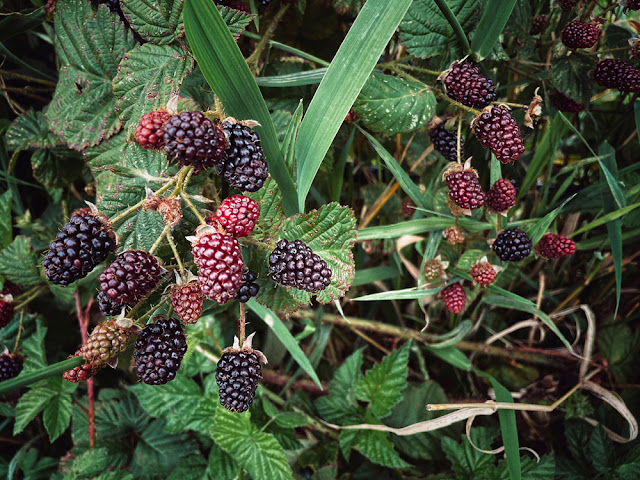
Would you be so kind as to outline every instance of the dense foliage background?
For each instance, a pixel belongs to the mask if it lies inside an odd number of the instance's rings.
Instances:
[[[616,1],[436,0],[316,0],[249,2],[245,12],[203,0],[131,0],[99,5],[86,0],[2,1],[0,23],[0,282],[17,284],[21,290],[13,295],[14,316],[0,332],[0,347],[24,357],[24,370],[16,379],[0,383],[0,476],[12,479],[193,479],[370,478],[545,479],[640,478],[637,416],[640,411],[638,356],[640,199],[638,150],[640,105],[637,95],[597,86],[590,74],[599,59],[621,58],[638,67],[639,13]],[[238,415],[220,408],[214,374],[217,359],[236,333],[237,301],[221,306],[207,300],[200,322],[187,328],[189,349],[177,378],[163,387],[139,383],[131,367],[131,347],[120,356],[116,368],[105,368],[87,385],[63,381],[61,372],[81,362],[66,360],[103,318],[95,303],[100,268],[65,289],[46,282],[42,272],[42,255],[72,212],[89,201],[113,219],[123,248],[154,250],[171,273],[178,266],[160,213],[138,208],[147,194],[178,182],[184,218],[171,232],[181,259],[195,274],[188,241],[206,207],[211,210],[233,190],[210,171],[192,177],[187,187],[176,165],[162,153],[144,150],[132,140],[141,115],[166,105],[172,98],[178,111],[220,108],[235,118],[257,120],[272,179],[254,195],[263,210],[256,231],[243,243],[246,262],[259,273],[260,295],[248,304],[247,331],[257,332],[254,343],[269,359],[251,411]],[[477,140],[470,125],[477,112],[448,98],[438,77],[454,61],[468,55],[497,86],[496,104],[508,104],[520,127],[527,151],[512,164],[500,164]],[[518,190],[517,204],[504,216],[475,209],[471,215],[454,215],[447,204],[446,161],[432,146],[428,132],[439,121],[458,134],[485,191],[500,177],[512,180]],[[265,261],[276,239],[303,238],[335,271],[331,287],[317,296],[272,284]],[[488,244],[506,226],[523,228],[536,243],[546,232],[562,233],[576,241],[576,253],[556,261],[531,255],[522,262],[500,262]],[[559,40],[565,24],[577,18],[603,24],[598,44],[590,49],[568,50]],[[165,289],[174,282],[173,274],[127,315],[144,325],[153,313],[168,313]],[[462,282],[467,296],[464,312],[452,315],[444,306],[438,292],[452,282]],[[484,256],[501,270],[491,287],[474,286],[468,270]],[[446,276],[427,282],[423,265],[436,257],[447,263]],[[584,107],[578,112],[561,112],[551,99],[559,91]],[[465,241],[451,245],[442,232],[455,225]],[[426,405],[451,404],[452,417],[430,422],[449,412],[427,410]],[[360,118],[353,123],[342,122],[350,109]],[[499,409],[481,408],[487,400],[502,402]]]

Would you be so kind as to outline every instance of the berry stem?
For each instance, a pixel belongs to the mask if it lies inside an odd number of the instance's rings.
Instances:
[[[126,210],[118,215],[112,218],[110,218],[110,222],[114,225],[121,221],[134,212],[143,206],[147,199],[145,198],[136,204],[130,207]],[[169,181],[154,193],[154,195],[159,195],[163,193],[169,189],[177,180],[177,176]]]
[[[172,233],[169,231],[166,236],[169,244],[171,248],[178,266],[181,276],[184,276],[185,272],[184,266],[181,259],[178,251],[177,250],[173,237]]]
[[[246,61],[253,72],[257,73],[259,69],[258,64],[263,51],[269,42],[274,33],[275,30],[279,24],[290,5],[286,4],[281,6],[281,7],[272,19],[267,29],[253,52]]]
[[[457,133],[457,146],[456,144],[457,152],[457,163],[461,165],[461,134],[462,120],[462,116],[459,116],[458,120]]]
[[[242,303],[240,303],[240,313],[238,322],[239,338],[239,342],[241,346],[244,342],[245,338],[245,305]]]
[[[181,192],[180,195],[181,198],[187,205],[198,219],[201,225],[205,225],[206,223],[205,219],[204,218],[200,213],[198,210],[185,193]]]
[[[46,287],[41,286],[35,287],[24,294],[17,297],[16,300],[21,300],[19,304],[16,301],[15,310],[19,310],[23,308],[37,297],[46,290]]]
[[[139,325],[144,326],[147,319],[151,317],[157,310],[167,302],[170,297],[169,296],[165,296],[158,304],[154,306],[146,313],[137,319],[136,322]]]
[[[158,248],[162,242],[163,239],[169,235],[170,235],[171,225],[166,225],[161,233],[149,250],[149,254],[154,255],[155,252]]]
[[[89,378],[87,381],[88,425],[89,445],[90,450],[95,448],[95,435],[96,431],[95,420],[95,409],[94,386],[93,378]],[[89,312],[92,302],[92,298],[83,314],[79,291],[76,289],[74,293],[76,313],[82,337],[83,345],[87,343],[88,337]]]
[[[430,89],[434,94],[442,99],[447,101],[451,104],[461,109],[469,112],[477,116],[481,114],[482,112],[473,108],[467,106],[448,97],[445,93],[440,90],[436,88],[430,87]]]
[[[18,331],[16,339],[13,350],[13,354],[17,351],[19,343],[23,329],[23,325],[24,309],[20,309],[20,317],[19,322]]]

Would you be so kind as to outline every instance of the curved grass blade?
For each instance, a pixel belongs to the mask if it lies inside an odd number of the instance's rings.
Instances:
[[[559,207],[550,212],[537,222],[534,226],[529,229],[525,229],[530,237],[533,244],[535,245],[540,239],[544,235],[551,224],[559,214],[565,205],[574,198],[578,194],[575,194],[565,200]]]
[[[257,84],[262,87],[289,87],[319,84],[326,73],[327,68],[320,68],[315,70],[299,72],[288,74],[275,76],[259,77],[256,80]]]
[[[287,170],[278,142],[274,125],[265,102],[253,76],[233,37],[213,2],[206,0],[186,0],[183,12],[186,37],[196,60],[204,76],[214,92],[221,100],[228,114],[239,119],[253,119],[262,124],[254,129],[259,133],[270,173],[277,182],[283,198],[282,205],[287,216],[298,213],[296,199],[296,189],[292,179]]]
[[[260,317],[287,349],[293,358],[298,364],[309,376],[321,390],[323,387],[314,369],[309,360],[296,341],[279,317],[268,308],[256,302],[255,299],[251,299],[247,304],[250,309]]]
[[[310,104],[301,126],[296,149],[298,190],[298,208],[302,211],[313,180],[342,122],[373,69],[379,57],[411,4],[411,0],[367,0],[331,63]]]
[[[353,300],[358,301],[396,300],[405,300],[418,299],[435,295],[445,286],[426,290],[413,288],[377,293],[354,298]]]
[[[488,0],[485,5],[483,13],[479,23],[474,33],[471,45],[471,50],[475,53],[478,60],[482,60],[490,54],[509,19],[512,11],[516,3],[516,0]]]

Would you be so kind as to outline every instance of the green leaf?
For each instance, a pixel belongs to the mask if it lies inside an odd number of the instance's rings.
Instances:
[[[111,465],[111,460],[109,452],[106,448],[97,448],[93,450],[89,450],[76,457],[68,468],[65,480],[76,480],[88,478],[92,478],[109,469]]]
[[[0,274],[2,274],[9,280],[19,285],[27,287],[37,284],[41,282],[40,270],[38,265],[39,261],[38,254],[31,249],[31,238],[19,235],[14,238],[13,242],[0,252]]]
[[[49,436],[50,441],[52,442],[65,432],[70,423],[72,410],[72,398],[70,393],[63,390],[67,385],[62,385],[59,392],[48,400],[43,412],[43,422]],[[55,379],[59,382],[67,382],[59,377]]]
[[[22,432],[27,425],[42,411],[44,410],[48,403],[56,397],[57,391],[47,387],[41,387],[30,390],[21,397],[16,407],[16,415],[13,433],[14,436]]]
[[[57,39],[56,50],[59,61],[64,66],[60,71],[57,87],[46,115],[52,132],[61,137],[70,148],[80,150],[98,143],[114,134],[120,129],[122,124],[115,109],[115,99],[112,89],[112,80],[116,74],[119,63],[124,54],[135,46],[134,38],[119,21],[115,21],[113,15],[106,6],[101,5],[95,13],[87,0],[62,0],[56,4],[55,29]]]
[[[537,244],[540,239],[546,233],[548,229],[551,224],[560,213],[566,204],[570,202],[574,198],[576,194],[575,194],[565,200],[559,207],[550,212],[537,222],[534,226],[529,229],[526,229],[529,236],[531,240],[533,245]]]
[[[581,103],[588,103],[590,97],[593,90],[593,83],[588,72],[594,67],[591,63],[585,61],[577,55],[570,55],[568,56],[563,56],[554,61],[551,70],[551,76],[552,82],[558,91]]]
[[[341,425],[359,423],[359,412],[354,391],[354,386],[362,377],[361,369],[363,360],[363,348],[360,348],[350,355],[338,368],[335,372],[333,378],[329,384],[329,395],[317,398],[315,402],[315,405],[321,417],[327,421]]]
[[[213,443],[209,457],[207,471],[207,480],[231,480],[237,477],[239,468],[236,462],[232,456],[223,451],[220,447]]]
[[[0,196],[0,250],[4,249],[8,245],[12,243],[13,234],[12,231],[12,221],[11,212],[12,194],[11,190],[8,190]]]
[[[183,34],[183,26],[181,21],[181,17],[183,6],[183,2],[178,0],[130,0],[122,3],[122,10],[132,28],[145,40],[160,45],[172,43]]]
[[[391,468],[405,468],[411,466],[401,458],[390,441],[386,432],[378,431],[348,430],[341,430],[339,437],[340,445],[342,450],[347,452],[354,448],[371,461],[377,464]],[[347,458],[349,454],[344,454]]]
[[[296,193],[293,181],[287,170],[280,149],[272,119],[263,98],[247,64],[219,12],[209,0],[186,0],[184,11],[185,33],[190,46],[201,70],[211,87],[223,104],[227,113],[238,119],[255,119],[261,124],[254,129],[259,133],[270,173],[277,182],[283,197],[283,208],[286,214],[290,215],[297,212]]]
[[[31,110],[17,117],[12,123],[6,133],[7,146],[14,151],[23,150],[30,148],[47,148],[62,144],[61,138],[49,132],[49,125],[42,111],[35,111]]]
[[[356,301],[400,300],[418,299],[432,296],[440,292],[444,286],[431,289],[420,289],[415,287],[401,290],[395,290],[370,294],[352,299]]]
[[[186,76],[193,68],[193,59],[187,55],[184,51],[172,46],[159,46],[151,44],[145,44],[132,50],[125,55],[118,68],[118,73],[113,80],[113,92],[118,98],[115,107],[122,122],[129,125],[130,130],[135,129],[142,115],[165,106],[172,95],[178,95],[180,85]]]
[[[451,463],[452,469],[458,479],[487,478],[480,474],[481,470],[489,466],[493,460],[493,456],[479,451],[472,446],[464,435],[462,435],[462,443],[457,443],[454,439],[447,437],[442,437],[442,446],[447,458]],[[493,436],[487,428],[483,427],[476,427],[471,429],[471,437],[476,447],[483,449],[489,449]]]
[[[607,434],[600,425],[594,429],[589,441],[588,447],[593,465],[598,472],[604,472],[616,465],[616,460],[615,451],[612,443]]]
[[[475,31],[471,45],[471,50],[476,53],[477,60],[481,60],[490,55],[510,17],[517,0],[487,0],[484,6],[483,12],[478,25]]]
[[[31,158],[31,162],[34,176],[38,181],[49,190],[67,187],[75,180],[81,176],[84,162],[80,155],[76,154],[65,149],[65,153],[60,155],[51,149],[42,149],[34,152]]]
[[[357,241],[398,238],[405,235],[420,234],[428,232],[439,231],[444,230],[446,227],[455,225],[455,219],[452,217],[429,217],[376,227],[370,227],[357,231]],[[471,232],[476,232],[491,228],[490,224],[465,218],[459,218],[460,227],[464,230]]]
[[[535,306],[526,301],[522,301],[514,300],[513,298],[500,295],[490,295],[484,297],[483,301],[487,304],[510,309],[515,309],[529,313],[536,316],[544,323],[548,326],[551,331],[555,333],[569,351],[574,355],[576,354],[571,344],[562,333],[554,322],[548,316],[548,315],[540,310]]]
[[[207,478],[205,475],[208,464],[207,460],[198,455],[194,455],[186,458],[179,462],[168,477],[167,480],[203,480]]]
[[[322,390],[322,385],[309,360],[300,347],[295,339],[286,327],[278,317],[278,316],[266,307],[257,303],[254,298],[247,303],[248,307],[262,319],[267,326],[273,331],[276,336],[289,352],[298,364]]]
[[[390,135],[414,131],[426,123],[433,115],[436,103],[435,97],[425,84],[414,82],[410,82],[404,79],[375,72],[368,79],[353,106],[356,113],[367,127],[376,132],[382,132],[386,135]]]
[[[301,212],[304,208],[305,200],[318,170],[338,130],[374,67],[377,61],[411,3],[411,0],[396,0],[392,3],[385,0],[367,0],[331,63],[311,102],[301,125],[296,148],[298,191],[298,206]]]
[[[246,470],[253,478],[274,480],[287,479],[293,479],[292,471],[287,462],[284,451],[273,435],[259,431],[250,421],[249,413],[238,414],[229,412],[224,409],[218,409],[216,416],[216,426],[211,432],[216,444],[232,456],[237,463]]]
[[[42,319],[38,318],[36,322],[36,331],[27,338],[23,340],[22,345],[23,353],[25,357],[22,370],[21,375],[37,371],[47,366],[46,357],[45,339],[47,328],[44,327]]]
[[[409,342],[407,343],[384,358],[381,363],[376,365],[366,372],[365,376],[358,381],[354,386],[356,397],[360,400],[369,402],[372,413],[378,418],[383,418],[391,412],[391,408],[402,399],[402,391],[406,386],[406,379],[408,372]]]
[[[470,249],[466,249],[460,257],[456,265],[456,268],[467,271],[484,256],[487,254],[483,250]]]
[[[473,367],[471,363],[464,353],[454,346],[450,346],[445,348],[438,348],[426,347],[430,352],[455,367],[465,371],[471,371]]]
[[[448,62],[465,54],[460,47],[455,33],[434,0],[415,0],[409,9],[400,26],[402,42],[406,47],[408,52],[419,57],[429,57],[439,55],[444,55],[443,62]],[[467,1],[463,0],[446,0],[448,5],[465,32],[471,31],[478,20],[482,4],[480,0]]]
[[[165,419],[167,423],[164,429],[170,433],[179,433],[187,430],[202,431],[207,431],[213,428],[215,415],[217,407],[217,398],[204,394],[196,382],[179,373],[174,380],[164,385],[158,386],[151,386],[141,383],[128,387],[137,397],[142,407],[152,416]]]
[[[284,213],[282,209],[282,196],[275,181],[271,177],[265,181],[262,188],[255,192],[248,194],[248,196],[259,203],[260,207],[260,215],[256,226],[253,233],[259,237],[264,237],[269,236],[270,232],[273,232],[284,219]]]

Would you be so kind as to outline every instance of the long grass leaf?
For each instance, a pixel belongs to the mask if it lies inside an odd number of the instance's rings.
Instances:
[[[186,0],[183,13],[186,37],[196,60],[204,76],[214,92],[221,100],[228,114],[239,119],[254,119],[262,125],[255,128],[259,134],[270,174],[275,179],[282,194],[282,205],[287,216],[297,213],[296,189],[292,179],[287,170],[279,145],[274,125],[265,102],[253,76],[232,35],[214,4],[209,0]]]
[[[471,50],[475,53],[478,60],[481,60],[488,56],[497,42],[507,22],[516,3],[516,0],[488,0],[485,5],[480,21],[474,33],[471,45]]]
[[[341,124],[380,56],[410,5],[412,0],[367,0],[331,63],[310,104],[302,123],[296,149],[297,159],[298,201],[299,209],[303,210],[306,197],[317,172]]]

